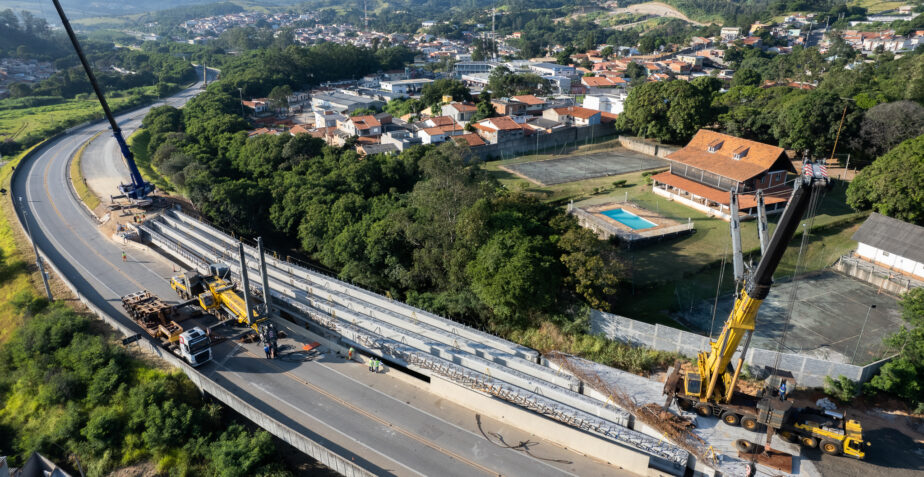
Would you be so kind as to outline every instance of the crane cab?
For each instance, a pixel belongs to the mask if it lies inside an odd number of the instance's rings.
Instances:
[[[684,376],[684,393],[688,396],[698,398],[702,395],[702,377],[699,373],[691,372],[687,372]]]

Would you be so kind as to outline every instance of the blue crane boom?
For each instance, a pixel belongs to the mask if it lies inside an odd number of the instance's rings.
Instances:
[[[118,189],[130,199],[144,199],[154,190],[154,186],[143,179],[132,154],[112,113],[93,72],[85,56],[74,32],[58,0],[52,0],[70,40],[74,47],[107,119],[110,123],[114,138],[118,144],[130,172],[131,184],[121,184]]]

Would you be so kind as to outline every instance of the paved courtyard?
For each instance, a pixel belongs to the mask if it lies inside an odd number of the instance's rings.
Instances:
[[[838,362],[862,365],[879,359],[891,351],[883,343],[883,338],[897,331],[903,322],[897,297],[880,292],[876,286],[830,271],[799,277],[795,282],[786,282],[775,285],[760,309],[753,344],[758,347],[770,350],[776,350],[783,331],[793,287],[797,287],[796,299],[789,328],[786,334],[784,350]],[[707,332],[712,321],[712,299],[680,317],[681,321],[700,332]],[[726,296],[719,299],[713,331],[713,337],[719,333],[733,305],[733,296]],[[869,320],[865,320],[869,310]]]
[[[547,160],[508,165],[500,167],[539,185],[550,185],[639,171],[664,167],[669,163],[661,159],[621,148],[612,149],[614,150]]]

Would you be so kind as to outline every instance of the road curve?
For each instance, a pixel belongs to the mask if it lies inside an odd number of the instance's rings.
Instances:
[[[260,359],[257,348],[227,341],[215,347],[215,360],[199,370],[260,410],[337,453],[379,475],[553,475],[627,475],[613,467],[560,448],[511,427],[508,423],[484,419],[457,405],[427,395],[402,380],[367,374],[361,367],[328,354],[318,361],[298,363]],[[175,267],[161,256],[140,247],[120,244],[101,234],[95,221],[70,190],[67,165],[78,149],[96,133],[107,130],[107,124],[99,121],[46,143],[19,170],[11,187],[20,217],[27,221],[39,248],[87,299],[100,309],[134,329],[141,330],[123,314],[119,297],[144,288],[167,299],[175,297],[167,282]],[[83,170],[90,175],[128,174],[119,154],[105,153],[115,147],[115,141],[105,133],[83,154]],[[135,126],[150,107],[117,116],[120,125]],[[169,103],[179,106],[198,91],[196,86],[168,99]],[[528,447],[500,445],[487,435],[502,436],[502,441],[530,443]],[[121,252],[126,251],[128,261],[122,261]]]

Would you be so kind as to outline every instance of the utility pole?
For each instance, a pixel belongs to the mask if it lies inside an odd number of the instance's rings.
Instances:
[[[239,96],[241,104],[242,118],[242,119],[246,120],[245,112],[244,107],[242,96],[242,88],[238,88],[239,92]]]
[[[23,204],[22,196],[18,197],[18,198],[27,234],[33,247],[36,258],[36,263],[41,275],[48,300],[53,302],[53,298],[48,281],[48,277],[44,269],[43,263],[36,244],[33,238],[29,224],[28,217],[28,213]]]
[[[496,7],[496,3],[492,8],[492,33],[491,37],[492,43],[492,58],[495,62],[497,59],[497,51],[496,38],[495,27]]]

